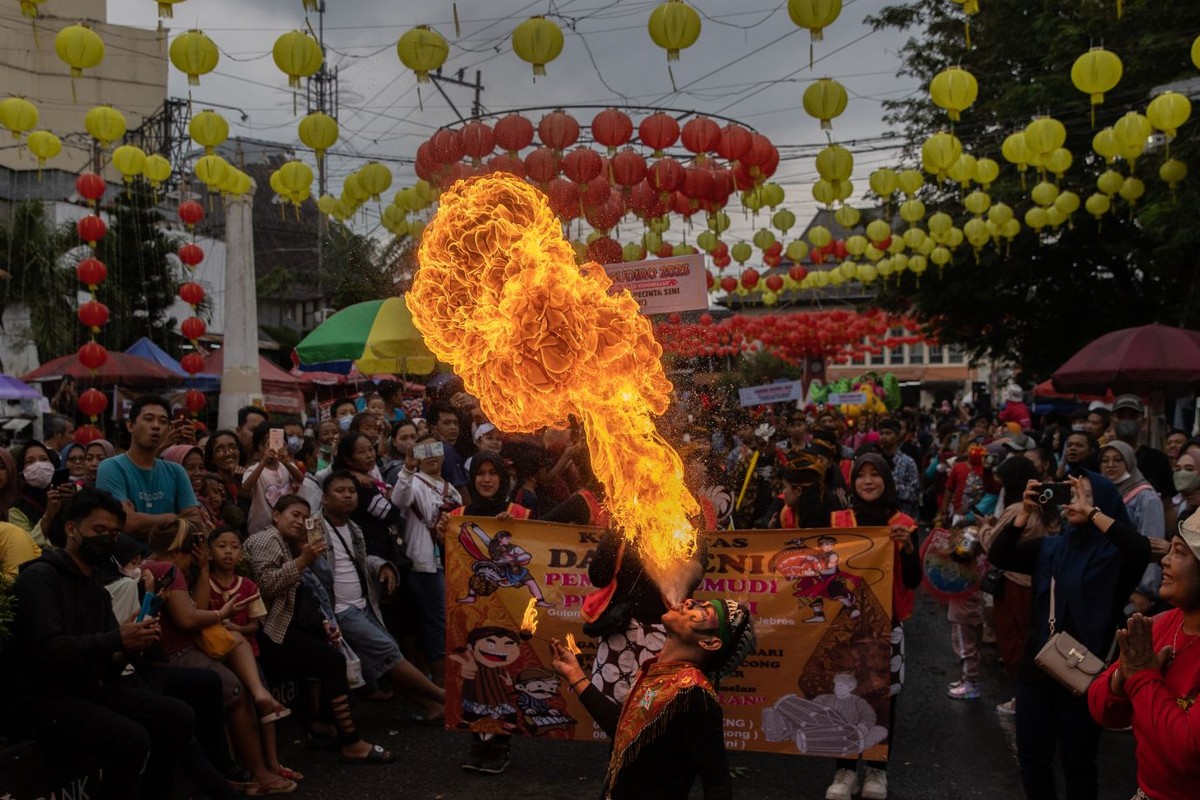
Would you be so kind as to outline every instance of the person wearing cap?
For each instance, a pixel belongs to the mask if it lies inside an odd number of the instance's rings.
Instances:
[[[1136,466],[1154,488],[1163,503],[1165,520],[1169,530],[1173,527],[1176,520],[1170,500],[1175,494],[1170,461],[1165,453],[1146,444],[1140,443],[1145,412],[1144,404],[1137,395],[1123,394],[1118,396],[1113,405],[1113,438],[1127,444],[1136,452]]]
[[[557,639],[552,642],[552,666],[578,696],[588,712],[613,741],[602,795],[616,800],[650,797],[663,800],[688,797],[697,775],[701,780],[705,800],[732,798],[732,788],[723,735],[723,715],[716,690],[720,680],[733,673],[754,649],[756,638],[750,611],[745,604],[729,599],[702,602],[689,599],[665,612],[661,618],[668,635],[658,658],[644,664],[623,706],[609,699],[593,686],[571,651]]]
[[[786,529],[827,527],[832,513],[842,506],[828,489],[823,461],[810,452],[790,453],[781,470],[783,490],[769,510],[769,520],[766,527]]]
[[[1132,727],[1137,755],[1138,800],[1181,800],[1195,797],[1200,781],[1200,719],[1195,704],[1200,694],[1200,516],[1194,514],[1181,522],[1161,563],[1163,576],[1160,596],[1173,608],[1152,618],[1135,613],[1117,636],[1120,659],[1090,685],[1088,696],[1090,712],[1097,723],[1110,728]]]

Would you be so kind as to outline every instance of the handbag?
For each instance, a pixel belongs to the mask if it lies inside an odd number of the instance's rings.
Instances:
[[[224,658],[237,647],[238,643],[231,633],[225,627],[218,623],[207,627],[199,631],[195,636],[194,642],[199,649],[211,658],[218,661]]]
[[[999,598],[1003,596],[1006,580],[1004,572],[996,568],[991,568],[986,574],[980,584],[980,591],[991,595],[995,598]]]
[[[346,675],[349,688],[354,689],[360,688],[366,685],[363,674],[361,661],[357,655],[343,637],[338,639],[337,644],[345,660],[346,666]]]
[[[1090,652],[1087,647],[1065,631],[1055,631],[1055,580],[1052,576],[1050,590],[1049,627],[1050,637],[1035,656],[1035,663],[1076,697],[1083,696],[1094,678],[1104,670],[1105,664],[1100,658]]]

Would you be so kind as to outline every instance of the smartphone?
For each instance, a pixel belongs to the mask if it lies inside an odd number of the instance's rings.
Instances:
[[[307,535],[307,540],[309,544],[314,544],[324,541],[323,533],[320,529],[320,520],[315,517],[310,517],[305,520],[305,527]]]
[[[149,617],[154,617],[158,615],[164,601],[165,593],[175,581],[176,569],[173,565],[156,581],[154,592],[149,592],[143,596],[141,608],[136,621],[140,622]]]
[[[1053,483],[1045,483],[1039,484],[1037,498],[1039,503],[1044,504],[1068,505],[1071,503],[1073,494],[1072,489],[1072,484],[1067,482],[1057,482]]]
[[[271,451],[276,452],[283,449],[285,445],[284,429],[280,428],[271,428],[269,431],[268,446]]]

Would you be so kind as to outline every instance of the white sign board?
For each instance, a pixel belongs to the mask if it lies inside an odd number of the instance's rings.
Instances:
[[[783,402],[793,402],[801,399],[803,395],[801,381],[791,381],[748,387],[739,388],[740,406],[746,407]]]
[[[639,303],[641,313],[645,315],[662,314],[709,309],[705,262],[702,253],[687,256],[651,259],[643,261],[605,265],[604,269],[613,282],[611,293],[628,290]]]
[[[848,392],[846,393],[832,393],[828,395],[827,403],[833,405],[864,405],[867,401],[867,394],[863,392]]]

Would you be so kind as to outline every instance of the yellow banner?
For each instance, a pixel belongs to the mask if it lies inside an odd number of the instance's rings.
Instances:
[[[729,597],[750,603],[758,634],[756,651],[718,687],[724,711],[726,745],[730,749],[836,757],[886,758],[890,691],[902,661],[892,653],[892,588],[894,548],[884,528],[731,531],[706,534],[708,557],[697,599]],[[597,641],[583,635],[580,608],[592,587],[587,573],[602,533],[601,529],[525,521],[462,517],[446,541],[447,622],[447,722],[451,727],[483,733],[507,733],[588,740],[607,738],[550,667],[549,640],[574,635],[585,671],[600,659],[596,680],[623,696],[637,673],[639,647],[661,648],[661,626],[639,625]],[[536,632],[521,626],[531,606],[536,612]]]

